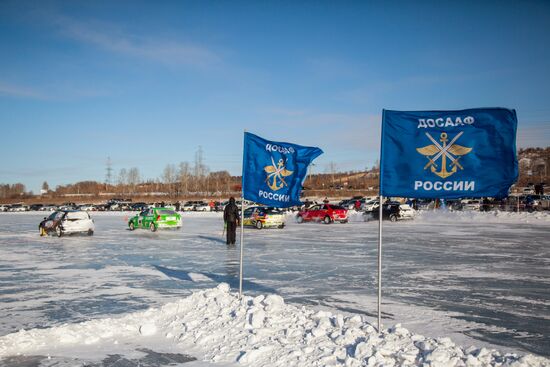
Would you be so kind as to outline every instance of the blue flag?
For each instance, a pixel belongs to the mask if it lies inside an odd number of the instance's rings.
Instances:
[[[442,198],[453,199],[467,197],[507,197],[511,185],[518,179],[518,166],[516,152],[516,139],[517,119],[515,110],[500,108],[483,108],[454,111],[417,111],[409,112],[384,110],[382,120],[380,188],[381,195],[416,198]]]
[[[289,143],[269,141],[250,133],[245,133],[244,142],[243,171],[242,181],[243,197],[254,202],[276,207],[287,207],[301,205],[300,194],[309,164],[324,151],[315,147],[307,147]]]

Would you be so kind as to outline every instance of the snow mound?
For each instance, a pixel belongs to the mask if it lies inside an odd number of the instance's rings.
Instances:
[[[163,340],[183,349],[191,347],[203,353],[203,360],[215,362],[236,362],[243,365],[262,366],[498,366],[550,366],[550,360],[530,355],[503,354],[495,350],[470,347],[466,349],[456,345],[448,338],[433,339],[412,333],[398,324],[379,333],[359,315],[349,317],[287,304],[282,297],[275,295],[239,298],[237,294],[231,293],[228,285],[223,283],[214,288],[196,292],[176,302],[167,304],[160,308],[129,314],[122,318],[104,319],[60,326],[48,329],[23,330],[0,338],[0,358],[20,354],[54,353],[64,348],[72,348],[92,344],[97,347],[116,344],[140,338],[145,345],[150,338],[154,341]]]

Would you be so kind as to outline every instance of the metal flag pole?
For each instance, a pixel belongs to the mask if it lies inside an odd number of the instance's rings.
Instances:
[[[242,293],[243,271],[243,264],[244,242],[244,198],[242,195],[241,200],[241,215],[240,222],[241,226],[240,245],[240,261],[239,282],[239,296],[242,297]]]
[[[243,265],[244,243],[244,166],[243,166],[242,176],[241,191],[241,213],[240,222],[241,226],[240,243],[240,255],[239,276],[239,297],[242,297],[243,270]],[[243,165],[244,165],[245,153],[244,150],[245,149],[244,142],[246,130],[244,130],[243,137]]]
[[[382,273],[382,232],[383,210],[383,197],[380,193],[379,200],[379,228],[378,251],[378,332],[381,332],[381,305]]]

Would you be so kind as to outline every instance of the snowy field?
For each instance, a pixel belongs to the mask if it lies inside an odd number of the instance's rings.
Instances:
[[[239,247],[227,247],[223,241],[221,213],[185,213],[182,231],[127,231],[126,219],[131,213],[92,213],[97,228],[94,237],[80,236],[39,238],[37,226],[43,215],[28,213],[0,213],[0,366],[106,365],[143,366],[182,363],[188,366],[248,364],[253,365],[332,365],[413,364],[452,365],[453,359],[482,364],[512,362],[518,358],[508,353],[550,356],[550,215],[543,213],[426,213],[412,222],[384,223],[383,286],[383,324],[387,331],[379,338],[368,324],[376,325],[376,294],[377,222],[364,223],[356,216],[347,224],[296,224],[290,216],[284,230],[245,230],[245,292],[246,296],[275,295],[282,296],[239,300],[219,283],[228,283],[234,291],[238,289]],[[549,365],[548,360],[526,359],[519,365]],[[389,347],[402,349],[400,356],[386,357]],[[286,337],[278,340],[272,333],[279,331]],[[220,329],[230,336],[229,340],[219,335]],[[293,332],[304,336],[298,342]],[[493,347],[502,354],[490,354]]]

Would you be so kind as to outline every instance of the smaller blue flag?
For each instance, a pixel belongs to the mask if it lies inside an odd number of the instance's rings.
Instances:
[[[323,152],[320,148],[302,146],[290,143],[269,141],[250,133],[245,133],[244,140],[242,187],[244,199],[274,207],[288,207],[301,205],[300,196],[302,185],[307,173],[307,169],[310,163]]]
[[[421,198],[441,198],[452,199],[468,197],[507,197],[510,186],[518,179],[518,165],[516,153],[516,139],[517,119],[515,110],[500,108],[479,108],[455,111],[383,111],[382,123],[380,189],[383,196],[390,196]]]

